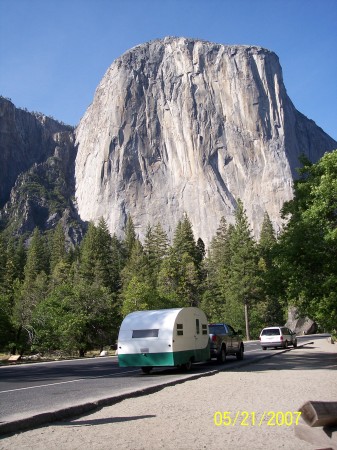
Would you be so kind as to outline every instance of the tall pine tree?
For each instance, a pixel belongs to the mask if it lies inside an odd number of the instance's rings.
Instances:
[[[204,310],[211,321],[216,321],[221,322],[223,319],[223,315],[225,300],[225,295],[231,258],[231,254],[229,242],[230,234],[232,227],[228,227],[226,220],[223,216],[215,235],[211,241],[208,252],[208,256],[205,261],[206,278],[204,284],[204,288],[202,304],[202,309]]]
[[[274,290],[275,284],[275,280],[273,276],[274,257],[276,244],[277,242],[272,223],[267,212],[266,211],[261,229],[260,238],[257,247],[258,254],[261,285],[261,298],[253,312],[256,317],[256,322],[260,323],[260,328],[269,325],[275,325],[284,323],[284,315],[283,306],[279,300],[278,292]]]
[[[158,290],[160,294],[165,300],[168,305],[176,307],[193,306],[198,306],[200,299],[200,289],[201,287],[199,266],[200,258],[194,237],[191,222],[185,213],[182,220],[178,222],[174,235],[172,248],[170,248],[169,255],[163,262],[158,278]]]
[[[246,213],[242,202],[238,199],[235,215],[235,225],[230,237],[231,259],[226,288],[225,290],[226,300],[226,308],[225,313],[229,321],[239,328],[245,326],[247,339],[250,339],[249,312],[250,308],[258,298],[258,268],[257,261],[256,246],[250,230]]]

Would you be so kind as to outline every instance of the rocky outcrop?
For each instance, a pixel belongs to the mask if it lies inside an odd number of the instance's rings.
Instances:
[[[40,113],[31,113],[25,110],[16,108],[10,100],[0,96],[0,201],[0,208],[8,201],[10,192],[16,181],[19,174],[25,172],[35,163],[41,163],[54,154],[55,148],[57,144],[54,139],[54,134],[61,132],[72,132],[72,128],[62,124]]]
[[[75,138],[72,128],[40,114],[31,113],[18,109],[8,100],[0,97],[0,188],[2,202],[6,202],[0,212],[0,230],[5,229],[10,235],[24,235],[28,237],[35,227],[45,230],[53,229],[60,221],[62,223],[69,245],[81,242],[86,226],[78,216],[76,207],[73,202],[75,189],[74,170],[76,151],[74,143]]]
[[[97,88],[94,99],[77,128],[76,135],[78,147],[75,171],[77,200],[79,213],[83,220],[97,220],[103,215],[111,231],[121,233],[129,213],[132,217],[141,238],[145,232],[147,224],[161,222],[170,236],[185,211],[189,215],[196,237],[201,237],[207,244],[215,232],[223,215],[232,223],[237,199],[242,199],[255,235],[259,233],[265,210],[277,229],[281,226],[280,210],[284,202],[292,198],[292,182],[299,164],[298,157],[303,152],[315,163],[325,152],[337,148],[337,143],[327,135],[313,122],[297,111],[288,97],[283,83],[281,68],[276,54],[258,47],[220,45],[202,41],[182,38],[166,38],[135,47],[116,60],[110,67]]]
[[[82,240],[86,227],[78,215],[76,207],[73,202],[74,192],[74,162],[76,154],[74,147],[74,136],[66,132],[54,134],[54,140],[58,144],[55,148],[54,154],[45,161],[39,164],[35,163],[29,170],[19,175],[10,195],[10,199],[0,213],[0,224],[12,235],[30,235],[36,226],[42,230],[51,230],[60,222],[63,227],[68,245],[72,246]]]
[[[298,311],[297,307],[290,307],[288,311],[288,319],[285,326],[289,328],[297,334],[302,335],[315,334],[318,329],[317,323],[308,317],[300,317]]]

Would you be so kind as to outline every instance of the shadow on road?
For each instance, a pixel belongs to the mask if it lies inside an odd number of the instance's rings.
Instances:
[[[316,347],[313,345],[308,345],[298,349],[291,349],[285,352],[274,352],[270,358],[264,358],[253,365],[245,366],[241,367],[236,370],[232,368],[232,371],[239,372],[265,372],[271,370],[315,370],[322,369],[337,370],[337,353],[327,353],[323,352],[319,353],[310,353],[310,350]],[[268,356],[268,350],[266,350],[266,356]]]
[[[75,427],[80,426],[93,426],[100,425],[117,423],[126,422],[145,419],[152,418],[156,417],[156,415],[142,415],[141,416],[137,416],[115,417],[111,417],[99,419],[85,420],[78,420],[58,422],[53,424],[55,426],[71,426]]]

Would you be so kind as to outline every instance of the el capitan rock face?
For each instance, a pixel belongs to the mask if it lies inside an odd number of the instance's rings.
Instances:
[[[277,229],[281,224],[279,212],[284,202],[292,198],[292,184],[300,154],[304,153],[315,163],[324,153],[337,147],[336,143],[313,122],[297,111],[287,96],[278,59],[274,53],[258,47],[220,45],[202,41],[182,38],[166,38],[138,46],[125,53],[111,65],[97,88],[93,102],[82,119],[76,131],[78,150],[75,166],[76,196],[79,213],[83,220],[98,220],[101,216],[106,219],[111,232],[121,234],[127,215],[131,214],[140,238],[145,234],[147,224],[161,222],[170,236],[185,211],[189,215],[196,237],[201,237],[207,244],[215,233],[222,215],[232,222],[237,198],[242,199],[255,235],[259,233],[265,210]]]

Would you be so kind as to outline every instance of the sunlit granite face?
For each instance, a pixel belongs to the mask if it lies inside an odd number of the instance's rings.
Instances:
[[[326,152],[335,148],[337,144],[311,121],[296,110],[286,93],[278,58],[274,53],[260,47],[221,45],[198,40],[168,37],[134,47],[112,63],[97,88],[93,101],[76,130],[77,155],[75,169],[77,206],[82,219],[97,221],[101,217],[105,218],[112,233],[121,234],[128,214],[132,217],[140,238],[145,234],[147,224],[161,223],[170,236],[185,211],[191,220],[196,238],[201,237],[207,244],[215,233],[222,216],[233,223],[236,200],[240,198],[243,202],[254,234],[258,236],[265,211],[269,214],[276,230],[281,226],[280,210],[284,202],[292,198],[292,185],[300,153],[305,153],[314,162]]]

